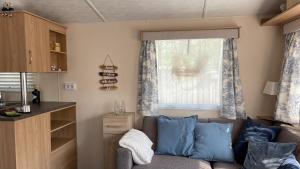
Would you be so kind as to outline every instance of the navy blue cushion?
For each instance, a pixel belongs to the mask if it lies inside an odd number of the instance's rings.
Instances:
[[[234,156],[232,148],[232,136],[231,138],[232,132],[233,124],[229,123],[230,124],[210,123],[198,123],[196,124],[195,133],[195,139],[193,155],[190,157],[196,159],[201,159],[207,161],[232,162],[234,162]]]
[[[197,120],[197,116],[185,117],[180,118],[178,117],[172,117],[174,118],[163,116],[159,116],[161,117],[158,117],[157,125],[158,129],[158,134],[156,154],[166,155],[185,156],[189,156],[192,154],[194,141],[194,131]]]
[[[238,163],[243,164],[244,161],[247,153],[248,143],[248,141],[264,141],[271,142],[275,140],[280,131],[280,127],[271,126],[267,126],[261,123],[257,122],[254,121],[249,118],[245,121],[245,125],[244,128],[239,137],[237,142],[234,146],[234,151],[235,159]]]
[[[257,141],[259,142],[250,141],[248,145],[248,151],[243,167],[243,169],[278,169],[293,152],[294,152],[296,148],[296,144],[294,143],[281,143],[267,142],[263,142]]]
[[[298,161],[296,159],[294,155],[295,154],[291,154],[281,165],[278,169],[300,169],[300,165]]]

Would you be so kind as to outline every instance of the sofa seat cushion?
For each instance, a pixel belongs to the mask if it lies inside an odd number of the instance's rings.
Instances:
[[[236,163],[229,163],[217,162],[212,164],[213,168],[214,169],[241,169],[242,166]]]
[[[197,160],[184,157],[173,156],[163,155],[154,155],[151,164],[143,165],[136,165],[132,168],[135,169],[212,169],[209,162],[201,160]]]

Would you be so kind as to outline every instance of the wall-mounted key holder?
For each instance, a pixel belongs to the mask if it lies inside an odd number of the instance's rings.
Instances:
[[[103,64],[101,65],[100,66],[101,71],[99,73],[100,78],[101,76],[101,80],[99,81],[102,86],[99,88],[102,90],[116,90],[118,87],[115,85],[118,83],[117,76],[118,78],[118,73],[116,72],[118,68],[119,67],[115,66],[110,56],[108,54],[105,59]],[[110,63],[107,63],[108,62]]]

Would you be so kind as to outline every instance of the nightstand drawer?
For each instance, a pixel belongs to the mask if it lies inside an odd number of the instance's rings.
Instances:
[[[130,130],[130,129],[134,127],[134,114],[132,113],[127,113],[123,115],[116,115],[111,113],[109,114],[104,115],[103,120],[103,134],[123,134]]]
[[[133,127],[129,124],[128,119],[115,119],[107,118],[103,118],[103,131],[104,133],[117,134],[121,134],[126,132]]]

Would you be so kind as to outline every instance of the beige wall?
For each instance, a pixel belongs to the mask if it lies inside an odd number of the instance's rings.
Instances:
[[[71,92],[61,90],[60,96],[61,100],[70,101],[76,101],[78,104],[77,114],[78,120],[78,138],[79,168],[97,169],[101,169],[103,164],[101,115],[108,112],[112,111],[113,103],[116,99],[125,100],[128,111],[136,111],[137,84],[138,64],[138,56],[140,44],[139,37],[141,30],[189,30],[214,27],[224,27],[236,25],[241,26],[241,36],[238,42],[238,46],[241,69],[241,78],[244,88],[244,92],[247,112],[252,116],[259,115],[270,114],[274,111],[275,97],[263,95],[262,92],[264,85],[267,80],[278,80],[280,71],[282,51],[281,36],[281,29],[274,27],[260,27],[259,20],[253,17],[235,17],[233,18],[197,19],[183,20],[134,21],[128,22],[94,23],[68,24],[68,73],[61,75],[61,83],[66,82],[73,82],[77,83],[78,87],[77,91]],[[116,91],[103,91],[99,90],[99,78],[98,74],[99,70],[98,66],[103,63],[106,54],[110,54],[116,65],[119,66],[119,89]],[[188,111],[166,111],[167,114],[180,115],[186,115],[195,113]],[[202,116],[217,116],[216,112],[196,112]],[[54,75],[44,81],[56,81],[57,77]],[[49,90],[50,99],[56,97],[55,92],[54,94]],[[43,98],[47,101],[47,96]]]

